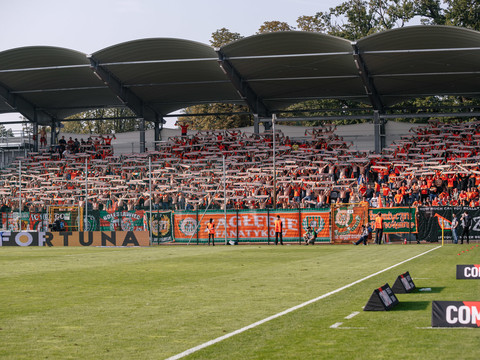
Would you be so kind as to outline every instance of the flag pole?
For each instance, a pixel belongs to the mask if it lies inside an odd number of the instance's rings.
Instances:
[[[275,130],[276,114],[272,114],[272,122],[273,142],[273,201],[274,203],[273,206],[275,210],[277,206],[277,196],[276,175],[276,137]]]
[[[225,154],[223,154],[223,176],[224,204],[224,211],[225,231],[225,245],[227,245],[227,208],[226,189],[226,169]]]
[[[149,227],[149,231],[150,245],[152,244],[152,225],[153,221],[152,216],[152,170],[151,172],[152,160],[150,155],[149,157],[149,199],[150,197],[149,206],[149,222],[147,222],[147,223]],[[157,215],[158,217],[158,213],[157,211]]]
[[[87,231],[89,230],[87,224],[88,226],[88,157],[86,157],[85,160],[85,212],[84,223],[84,227],[83,231]]]
[[[21,233],[22,229],[22,188],[21,184],[22,178],[21,180],[22,176],[21,159],[19,162],[19,230]]]

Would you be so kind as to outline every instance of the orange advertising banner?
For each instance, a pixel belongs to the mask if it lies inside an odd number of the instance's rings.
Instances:
[[[347,243],[351,243],[352,241],[356,241],[360,238],[362,231],[362,225],[366,225],[368,222],[368,204],[364,205],[358,204],[335,204],[332,208],[332,242],[336,244]]]
[[[227,241],[232,240],[237,240],[240,242],[265,242],[274,241],[275,237],[274,222],[278,214],[282,221],[282,233],[284,241],[293,242],[297,242],[301,241],[308,225],[317,230],[318,236],[317,241],[330,241],[330,235],[329,222],[330,211],[275,211],[254,211],[227,212],[225,221],[225,215],[222,211],[209,212],[204,215],[193,212],[180,212],[174,214],[174,236],[176,242],[208,242],[208,232],[207,225],[212,218],[215,228],[215,237],[216,241],[225,241],[225,230],[227,233]]]

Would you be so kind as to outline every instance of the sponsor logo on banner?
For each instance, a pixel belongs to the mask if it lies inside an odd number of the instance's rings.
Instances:
[[[480,279],[480,264],[477,264],[473,265],[457,265],[456,270],[456,279]]]
[[[179,231],[184,235],[189,236],[193,236],[197,231],[197,222],[194,218],[188,217],[185,218],[179,221]]]
[[[86,232],[13,232],[8,231],[1,233],[0,246],[66,246],[119,246],[150,246],[149,231],[139,231],[135,232],[131,231],[126,232],[120,231],[114,231],[110,232],[106,231]]]
[[[432,306],[432,327],[472,327],[476,328],[480,327],[480,301],[468,302],[470,301],[433,301]]]
[[[308,226],[310,226],[314,231],[318,232],[322,231],[325,227],[325,220],[320,216],[307,216],[303,219],[302,224],[302,228],[306,231]]]

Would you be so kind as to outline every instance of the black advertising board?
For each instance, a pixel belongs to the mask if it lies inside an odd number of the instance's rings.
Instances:
[[[469,240],[480,240],[480,207],[442,206],[434,206],[432,207],[419,207],[417,212],[418,216],[418,238],[430,242],[438,242],[442,241],[442,225],[444,229],[443,233],[445,241],[452,242],[452,235],[451,228],[452,214],[455,213],[459,222],[462,214],[466,211],[472,220],[469,236]],[[463,230],[462,226],[460,224],[457,228],[457,234],[460,241]]]
[[[457,265],[456,270],[456,279],[473,279],[480,280],[480,264],[475,264],[473,265]]]
[[[480,327],[480,301],[432,301],[432,327],[469,327],[476,328]]]
[[[398,276],[393,286],[392,287],[393,292],[397,294],[400,293],[408,293],[414,290],[415,289],[415,285],[409,273],[410,272],[405,272],[405,273]]]
[[[387,283],[381,287],[374,290],[370,298],[365,306],[363,310],[366,311],[387,311],[396,306],[399,302],[394,293],[390,287]]]

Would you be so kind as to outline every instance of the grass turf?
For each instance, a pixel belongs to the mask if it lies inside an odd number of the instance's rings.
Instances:
[[[0,359],[163,359],[226,334],[326,293],[426,251],[438,245],[342,246],[251,246],[166,246],[147,248],[0,248]],[[431,321],[431,300],[480,300],[480,281],[455,280],[455,265],[480,263],[480,246],[458,256],[459,250],[471,249],[472,245],[448,245],[300,309],[192,354],[190,359],[329,359],[333,358],[378,359],[390,358],[415,359],[477,359],[479,355],[480,329],[428,329]],[[390,312],[362,312],[363,307],[374,289],[387,282],[392,285],[397,276],[409,270],[417,287],[430,287],[432,291],[397,295],[401,303]],[[361,312],[350,320],[344,318],[355,311]],[[334,330],[329,326],[342,321],[342,326]]]

